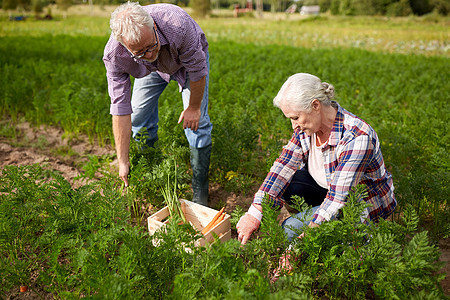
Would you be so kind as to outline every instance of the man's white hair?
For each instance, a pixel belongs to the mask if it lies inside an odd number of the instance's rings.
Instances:
[[[135,43],[139,42],[141,38],[141,30],[143,26],[147,26],[151,29],[154,24],[152,17],[142,7],[138,2],[128,2],[117,7],[111,15],[110,26],[112,33],[116,40],[123,44],[124,39],[128,42]]]
[[[323,82],[316,76],[306,73],[298,73],[289,77],[283,85],[275,98],[274,97],[273,104],[280,109],[280,104],[288,105],[294,109],[301,111],[310,111],[312,102],[316,99],[326,106],[331,105],[331,100],[334,96],[334,89],[333,85]]]

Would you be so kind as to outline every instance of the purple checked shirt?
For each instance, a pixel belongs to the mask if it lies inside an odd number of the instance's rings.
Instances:
[[[338,108],[337,113],[330,136],[323,149],[324,165],[328,187],[328,192],[322,204],[313,216],[312,221],[318,224],[337,216],[338,212],[346,203],[348,194],[351,188],[359,184],[365,184],[368,188],[368,197],[364,200],[373,206],[368,208],[369,218],[376,222],[380,217],[386,218],[392,213],[396,206],[392,176],[386,169],[384,163],[377,134],[367,123],[344,109],[335,102]],[[265,193],[279,206],[283,206],[285,201],[281,198],[289,183],[297,169],[304,167],[307,161],[310,148],[311,138],[300,130],[295,130],[293,136],[274,163],[262,185],[254,197],[254,203],[261,203]]]
[[[158,59],[153,63],[139,59],[134,59],[131,53],[111,35],[105,47],[103,59],[105,65],[108,84],[108,91],[111,99],[110,114],[115,115],[126,115],[132,113],[131,100],[131,83],[130,76],[141,78],[155,71],[165,80],[169,82],[172,75],[182,89],[185,85],[187,72],[191,81],[197,81],[208,74],[206,55],[208,48],[208,43],[202,30],[196,22],[180,7],[169,4],[154,4],[143,7],[152,17],[157,27],[157,32],[161,46]]]

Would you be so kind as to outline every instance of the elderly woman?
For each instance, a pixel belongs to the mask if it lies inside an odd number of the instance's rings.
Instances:
[[[246,243],[252,233],[258,229],[262,216],[262,208],[261,203],[266,193],[280,208],[286,201],[290,203],[292,195],[302,196],[307,203],[313,207],[308,226],[313,227],[318,226],[325,221],[329,221],[337,216],[340,210],[346,203],[348,194],[352,187],[361,184],[367,185],[368,195],[364,200],[371,205],[362,218],[368,218],[375,222],[390,215],[396,207],[392,177],[385,167],[377,134],[368,124],[343,108],[336,102],[331,100],[334,96],[334,87],[311,74],[299,73],[292,76],[284,83],[274,101],[274,105],[280,108],[285,116],[291,120],[294,132],[290,140],[272,166],[266,178],[254,197],[253,202],[248,211],[237,223],[238,238],[242,245]],[[290,241],[297,235],[288,227],[300,229],[304,224],[297,219],[290,217],[282,224]]]

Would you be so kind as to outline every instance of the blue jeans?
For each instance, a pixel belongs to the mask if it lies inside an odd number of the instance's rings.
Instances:
[[[287,227],[292,227],[299,230],[302,230],[303,226],[307,226],[311,220],[313,215],[320,206],[326,196],[328,190],[323,188],[317,184],[308,171],[307,166],[305,166],[301,169],[296,171],[287,188],[283,195],[283,197],[287,203],[292,203],[291,198],[294,194],[304,198],[306,203],[312,207],[311,215],[307,215],[303,212],[298,213],[295,217],[289,217],[281,224],[285,232],[288,236],[289,241],[298,236],[298,233]]]
[[[132,120],[132,126],[133,138],[136,138],[137,134],[142,128],[146,128],[148,134],[147,145],[152,146],[158,139],[157,131],[159,118],[158,113],[158,99],[168,84],[158,73],[154,72],[142,78],[136,78],[134,83],[131,103],[133,111],[131,116]],[[211,135],[212,127],[208,113],[208,98],[209,76],[209,53],[207,53],[207,59],[208,73],[206,80],[205,88],[201,105],[201,115],[199,123],[199,127],[197,131],[193,131],[190,129],[185,129],[185,134],[189,144],[192,148],[204,148],[212,143]],[[190,97],[190,87],[189,74],[187,74],[185,86],[181,91],[184,109],[188,108]]]
[[[306,216],[304,212],[297,213],[295,217],[290,217],[283,221],[282,226],[284,230],[287,235],[289,241],[291,241],[295,238],[299,236],[299,235],[298,231],[297,233],[293,230],[290,228],[295,228],[301,232],[303,227],[308,225],[317,209],[319,209],[320,205],[312,208],[311,214]]]

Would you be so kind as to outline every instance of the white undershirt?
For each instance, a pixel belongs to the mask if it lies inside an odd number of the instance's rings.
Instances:
[[[328,189],[325,171],[324,164],[324,160],[322,150],[323,146],[324,148],[325,143],[319,146],[316,146],[316,134],[314,133],[311,138],[311,146],[309,155],[308,160],[308,170],[310,174],[317,183],[320,186],[326,189]]]

